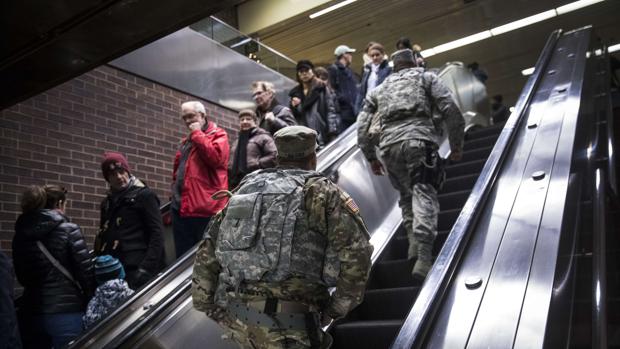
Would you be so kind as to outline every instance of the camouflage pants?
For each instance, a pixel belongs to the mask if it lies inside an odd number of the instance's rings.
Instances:
[[[414,182],[414,172],[426,157],[425,142],[414,140],[409,140],[390,145],[381,150],[381,156],[385,164],[391,183],[400,193],[399,205],[402,211],[403,220],[410,246],[414,246],[416,242],[432,244],[437,233],[437,224],[439,209],[436,189],[432,185]],[[408,251],[410,256],[412,251]]]
[[[224,327],[225,331],[224,339],[232,340],[238,344],[241,349],[328,349],[331,345],[332,340],[330,335],[321,331],[322,335],[320,339],[322,343],[320,347],[312,347],[309,337],[306,331],[293,329],[289,330],[285,329],[282,330],[253,325],[249,325],[229,315],[225,321],[218,321],[219,324]]]

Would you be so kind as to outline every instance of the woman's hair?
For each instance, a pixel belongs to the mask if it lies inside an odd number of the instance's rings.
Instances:
[[[370,43],[369,41],[365,48],[364,53],[368,54],[369,51],[371,47],[372,46],[376,44],[378,44],[378,43],[374,41],[370,41]]]
[[[371,50],[377,50],[383,55],[385,55],[385,51],[384,46],[379,43],[375,43],[369,47],[368,48],[367,52],[370,53]]]
[[[329,81],[329,73],[327,69],[323,67],[316,67],[314,70],[315,74],[318,78],[322,80]]]
[[[53,184],[49,185],[40,186],[32,185],[23,193],[21,201],[21,208],[24,213],[40,209],[52,209],[57,207],[59,202],[67,200],[66,199],[67,190],[63,187],[59,185]]]

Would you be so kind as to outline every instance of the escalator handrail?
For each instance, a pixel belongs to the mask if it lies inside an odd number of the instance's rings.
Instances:
[[[443,247],[419,292],[415,302],[391,346],[392,349],[405,349],[422,347],[425,335],[440,303],[443,295],[461,258],[470,237],[470,233],[489,194],[510,147],[516,137],[516,132],[523,121],[527,110],[551,58],[562,31],[557,29],[550,36],[535,66],[535,72],[528,80],[521,94],[514,111],[506,123],[467,201],[457,219]]]
[[[613,191],[610,182],[612,176],[609,172],[613,165],[613,149],[609,148],[613,146],[613,132],[607,123],[612,122],[611,106],[609,100],[598,99],[599,103],[606,104],[598,116],[598,122],[595,129],[595,137],[593,143],[595,156],[592,160],[593,190],[593,219],[592,224],[593,232],[592,255],[593,259],[592,272],[592,348],[607,348],[607,293],[606,258],[607,210],[606,199]],[[601,84],[602,91],[596,91],[602,96],[610,96],[609,80],[610,80],[608,67],[603,67],[604,74],[597,80]],[[605,54],[598,59],[601,65],[606,65],[609,60],[607,49],[603,48]]]

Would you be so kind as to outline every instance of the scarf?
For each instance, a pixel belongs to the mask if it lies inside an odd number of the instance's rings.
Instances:
[[[249,141],[250,135],[254,128],[244,131],[240,131],[239,134],[237,146],[235,152],[233,164],[232,169],[232,173],[235,178],[239,178],[239,181],[247,172],[247,146]]]

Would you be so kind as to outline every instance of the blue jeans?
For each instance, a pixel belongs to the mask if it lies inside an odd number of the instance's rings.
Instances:
[[[172,220],[174,241],[175,245],[176,257],[177,259],[203,239],[203,235],[207,227],[211,217],[180,217],[178,210],[172,209]]]
[[[37,335],[40,333],[50,337],[52,342],[53,348],[62,348],[72,340],[76,338],[81,334],[83,329],[82,320],[83,313],[79,312],[74,313],[41,314],[33,316],[33,324],[36,328],[31,335]],[[27,330],[29,329],[22,329],[22,331]]]

